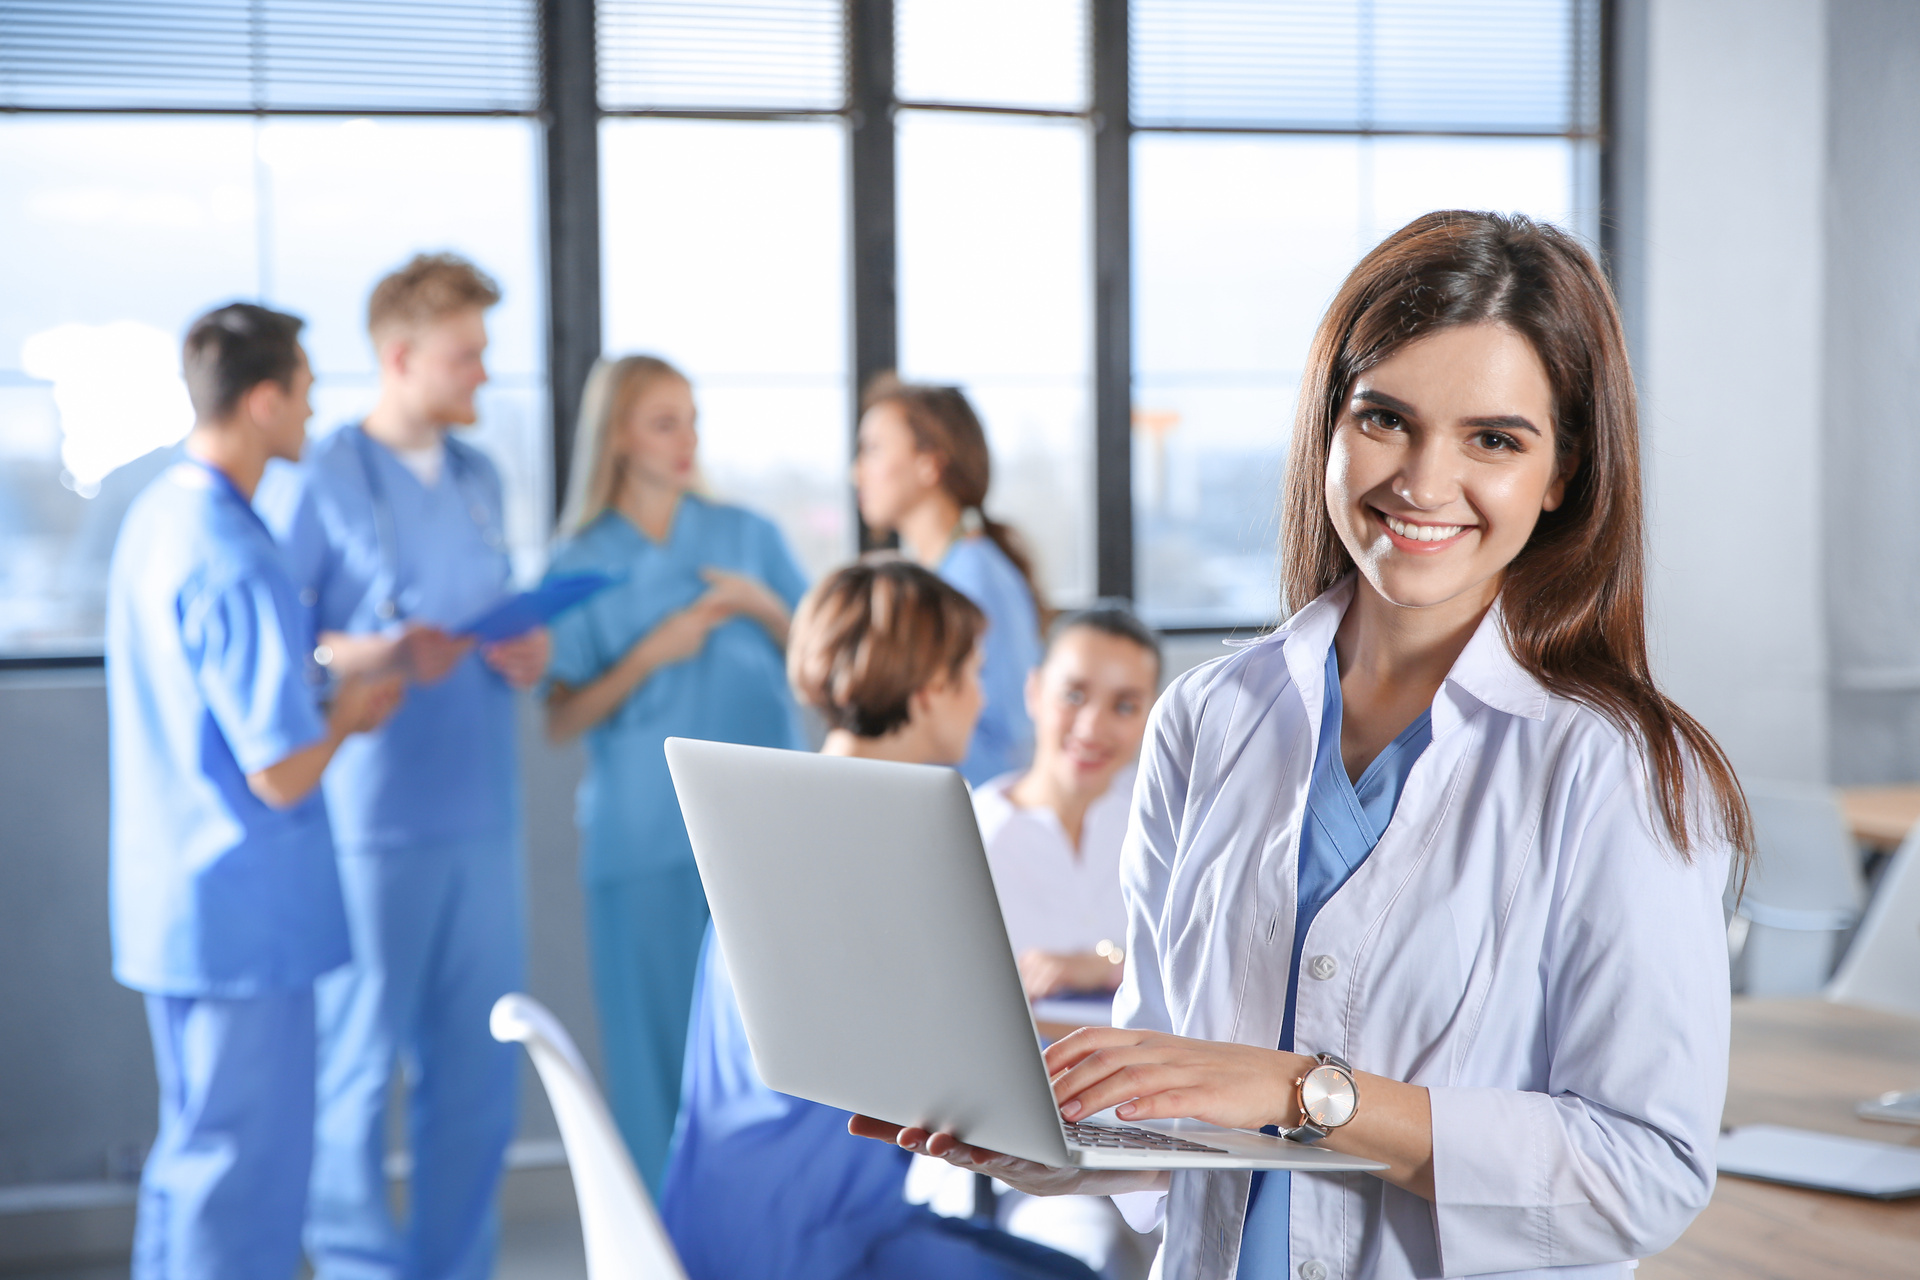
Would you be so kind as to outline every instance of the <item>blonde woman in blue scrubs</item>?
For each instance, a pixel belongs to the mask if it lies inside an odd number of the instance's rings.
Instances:
[[[1386,1163],[1378,1175],[1094,1174],[1049,1169],[864,1119],[855,1130],[987,1170],[1032,1194],[1114,1193],[1137,1226],[1164,1217],[1167,1280],[1417,1278],[1493,1273],[1550,1280],[1624,1280],[1635,1260],[1671,1245],[1709,1199],[1726,1077],[1729,997],[1721,889],[1752,843],[1745,803],[1724,754],[1701,725],[1659,692],[1649,672],[1643,607],[1639,446],[1626,348],[1605,277],[1570,235],[1523,218],[1449,211],[1421,217],[1370,252],[1338,293],[1309,350],[1290,455],[1282,538],[1289,620],[1267,639],[1179,677],[1157,705],[1143,757],[1123,871],[1131,923],[1114,1027],[1076,1032],[1047,1051],[1063,1117],[1188,1118],[1273,1131]]]
[[[574,470],[552,572],[601,571],[624,579],[555,624],[546,719],[554,741],[587,738],[589,766],[578,797],[590,946],[612,1109],[644,1179],[657,1193],[678,1106],[685,1040],[697,961],[709,914],[663,754],[664,738],[678,736],[796,749],[804,746],[795,705],[786,685],[784,650],[791,613],[806,582],[776,526],[758,514],[696,494],[698,430],[690,382],[664,360],[631,356],[597,365],[586,388]]]

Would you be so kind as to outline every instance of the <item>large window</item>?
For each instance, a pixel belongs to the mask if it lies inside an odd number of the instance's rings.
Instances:
[[[1132,7],[1134,444],[1133,499],[1137,596],[1144,612],[1163,625],[1224,626],[1271,621],[1279,605],[1276,548],[1280,482],[1303,358],[1322,311],[1357,258],[1411,218],[1434,209],[1471,208],[1528,213],[1590,236],[1597,223],[1594,76],[1597,5],[1573,0],[1377,0],[1250,6],[1219,0],[1136,0]]]
[[[816,575],[847,560],[854,542],[846,493],[849,402],[845,293],[845,143],[837,123],[751,122],[642,118],[608,120],[602,127],[606,343],[610,355],[640,352],[665,356],[694,381],[699,409],[703,476],[716,494],[775,518],[808,572]]]
[[[107,559],[127,504],[171,459],[192,420],[178,372],[179,337],[193,315],[230,300],[253,300],[301,314],[316,379],[311,433],[320,436],[370,409],[378,380],[364,328],[365,299],[375,279],[419,250],[450,250],[470,256],[502,283],[506,301],[490,315],[490,373],[472,438],[495,457],[507,487],[509,535],[522,575],[538,573],[550,522],[537,139],[531,119],[469,114],[530,101],[530,9],[503,3],[469,6],[470,22],[408,32],[414,6],[392,5],[387,53],[431,37],[441,56],[468,55],[471,84],[454,74],[388,78],[381,48],[328,47],[337,64],[301,56],[309,34],[288,11],[267,5],[261,74],[234,79],[225,69],[227,50],[249,38],[216,23],[196,35],[207,45],[200,62],[153,56],[160,32],[191,17],[167,6],[100,3],[41,20],[13,15],[22,43],[4,54],[9,105],[48,108],[0,116],[0,328],[0,652],[18,656],[99,652]],[[80,108],[193,108],[196,114],[66,112]],[[319,114],[253,113],[251,105],[286,105]],[[77,75],[74,49],[96,60],[96,75]],[[462,108],[442,116],[380,113],[438,107]],[[364,116],[334,110],[356,100],[373,108]],[[88,14],[128,26],[89,29]],[[502,54],[497,40],[517,41],[518,59]]]
[[[230,298],[256,298],[303,314],[318,375],[316,434],[364,413],[377,383],[360,316],[372,280],[416,250],[449,248],[472,257],[503,282],[477,439],[501,465],[519,571],[537,572],[552,528],[556,454],[565,457],[578,378],[594,354],[648,351],[677,362],[697,384],[707,485],[776,519],[811,573],[844,561],[858,541],[847,472],[859,377],[883,368],[964,388],[982,412],[995,458],[990,510],[1025,533],[1054,604],[1127,593],[1161,626],[1260,626],[1276,616],[1278,491],[1304,350],[1333,289],[1359,256],[1414,215],[1443,206],[1523,211],[1592,236],[1598,225],[1599,0],[512,0],[268,0],[233,6],[90,0],[0,10],[0,469],[0,655],[98,651],[106,557],[124,507],[188,427],[176,345],[192,314]]]

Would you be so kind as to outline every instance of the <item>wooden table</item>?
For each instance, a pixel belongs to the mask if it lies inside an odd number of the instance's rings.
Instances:
[[[1920,1088],[1920,1020],[1815,1001],[1735,999],[1726,1126],[1773,1123],[1920,1147],[1920,1127],[1863,1121],[1853,1115],[1853,1105],[1887,1091]],[[1881,1202],[1722,1177],[1707,1208],[1674,1247],[1642,1262],[1636,1280],[1913,1280],[1920,1275],[1920,1199]]]
[[[1920,784],[1842,788],[1839,793],[1842,809],[1851,832],[1857,841],[1879,851],[1892,852],[1920,820]],[[1913,1273],[1920,1276],[1920,1264]]]

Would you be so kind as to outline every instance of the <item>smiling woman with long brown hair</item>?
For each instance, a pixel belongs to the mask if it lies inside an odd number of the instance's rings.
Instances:
[[[960,1145],[952,1136],[859,1121],[856,1130],[988,1171],[1032,1193],[1129,1193],[1132,1216],[1166,1213],[1166,1277],[1432,1277],[1487,1273],[1611,1278],[1674,1240],[1708,1199],[1726,1071],[1729,1002],[1721,898],[1730,863],[1751,849],[1746,806],[1724,755],[1704,729],[1658,690],[1646,659],[1638,438],[1632,381],[1614,303],[1594,260],[1565,232],[1519,217],[1448,211],[1419,218],[1366,256],[1334,299],[1310,350],[1289,459],[1282,544],[1288,621],[1266,640],[1181,676],[1157,706],[1142,763],[1124,875],[1131,922],[1115,1028],[1077,1032],[1048,1050],[1062,1115],[1070,1121],[1116,1105],[1120,1119],[1183,1117],[1279,1132],[1386,1164],[1376,1175],[1098,1174],[1049,1169]]]

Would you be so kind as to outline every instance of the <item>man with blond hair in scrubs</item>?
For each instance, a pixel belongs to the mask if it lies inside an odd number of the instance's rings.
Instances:
[[[411,683],[407,705],[382,732],[345,751],[326,787],[352,939],[353,962],[318,986],[320,1080],[313,1184],[306,1239],[319,1280],[483,1280],[491,1273],[496,1235],[492,1203],[515,1122],[516,1063],[511,1049],[491,1040],[487,1019],[495,999],[524,985],[525,949],[514,695],[542,677],[550,648],[545,630],[482,646],[457,633],[511,590],[501,480],[485,454],[449,434],[476,421],[475,393],[485,380],[486,310],[499,301],[499,287],[473,264],[450,254],[420,255],[376,284],[367,323],[380,363],[380,391],[371,413],[316,443],[304,467],[271,478],[263,504],[313,614],[320,662],[340,671],[402,671]],[[411,1180],[404,1224],[390,1213],[385,1170],[388,1089],[397,1060],[406,1067]]]
[[[110,743],[110,904],[115,977],[145,995],[160,1095],[160,1129],[142,1174],[132,1274],[137,1280],[220,1280],[294,1274],[311,1164],[315,1086],[314,980],[348,960],[348,941],[328,816],[315,788],[345,739],[378,726],[402,695],[398,679],[344,680],[323,712],[305,622],[279,550],[250,503],[270,458],[298,459],[304,443],[312,380],[294,316],[236,303],[196,319],[186,336],[183,371],[196,418],[182,459],[154,480],[130,506],[109,572],[106,646]]]

